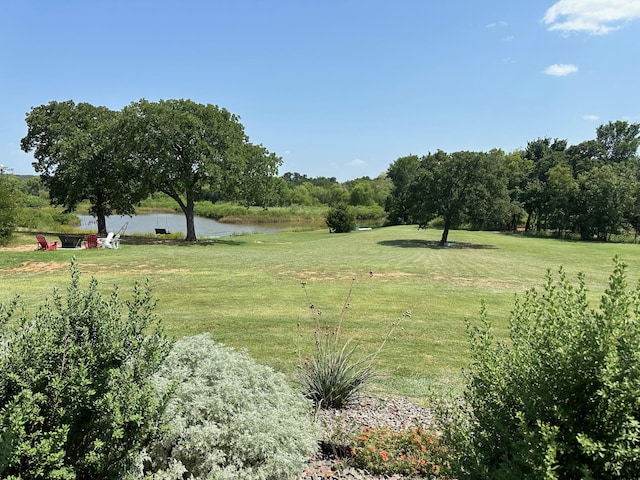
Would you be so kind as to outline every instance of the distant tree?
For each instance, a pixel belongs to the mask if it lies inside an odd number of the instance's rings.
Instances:
[[[332,233],[346,233],[355,229],[356,225],[356,218],[350,206],[344,204],[340,204],[330,208],[326,218],[326,223]]]
[[[391,192],[393,187],[391,180],[387,176],[386,172],[383,172],[374,179],[371,180],[371,184],[374,194],[374,200],[376,204],[384,208],[387,198]]]
[[[581,174],[593,168],[601,166],[605,164],[605,149],[602,143],[596,140],[589,140],[567,148],[566,153],[567,159],[573,171],[573,174],[576,179]]]
[[[0,243],[2,242],[12,235],[14,230],[15,224],[16,205],[15,204],[15,190],[13,185],[3,166],[0,164]]]
[[[411,184],[410,202],[412,218],[416,220],[421,227],[426,227],[429,221],[441,216],[443,223],[443,231],[439,245],[446,245],[450,229],[460,225],[465,222],[482,223],[487,217],[495,220],[499,212],[504,212],[509,199],[502,167],[490,153],[463,151],[450,154],[440,150],[433,154],[422,156],[417,174]]]
[[[631,207],[626,216],[626,221],[632,228],[635,234],[635,242],[640,234],[640,182],[636,181],[634,184],[631,194],[632,196]]]
[[[474,199],[469,206],[465,215],[465,219],[472,228],[483,230],[502,230],[509,229],[515,215],[521,216],[522,209],[518,203],[512,200],[509,189],[512,173],[507,169],[513,165],[507,163],[505,153],[499,149],[493,149],[488,152],[478,154],[479,161],[483,164],[486,169],[482,179],[475,187]]]
[[[282,161],[273,153],[268,152],[266,148],[261,145],[246,143],[242,154],[238,156],[237,161],[233,166],[242,175],[234,182],[228,182],[225,174],[212,180],[210,187],[215,192],[223,193],[226,200],[241,201],[247,205],[270,206],[275,203],[276,186],[275,181],[278,167]]]
[[[334,205],[343,203],[347,203],[349,199],[349,194],[348,189],[337,183],[331,187],[329,193],[330,194],[329,199],[326,203],[330,205]]]
[[[542,230],[545,225],[545,220],[549,213],[549,197],[551,192],[548,180],[549,170],[554,167],[566,161],[565,154],[567,146],[566,140],[540,138],[529,143],[523,154],[524,159],[533,162],[526,185],[522,193],[522,203],[527,215],[525,230],[530,230],[535,222],[537,230]]]
[[[28,133],[21,141],[21,149],[26,152],[32,151],[36,161],[33,165],[42,182],[49,190],[50,201],[54,205],[64,206],[66,211],[72,212],[80,202],[87,200],[91,203],[89,213],[97,218],[99,233],[106,233],[106,217],[114,213],[126,215],[134,213],[136,204],[149,194],[140,173],[121,153],[121,138],[116,122],[119,114],[104,107],[97,107],[87,103],[76,104],[70,100],[63,102],[52,101],[48,104],[32,108],[26,118]]]
[[[389,223],[394,224],[408,224],[415,223],[410,213],[411,209],[411,186],[419,170],[420,162],[418,156],[414,155],[401,157],[391,164],[387,171],[387,175],[392,185],[391,190],[385,202],[385,208]]]
[[[524,211],[523,202],[523,193],[526,187],[526,182],[533,165],[532,161],[524,158],[521,151],[515,151],[504,155],[502,161],[503,167],[506,178],[508,194],[510,199],[509,207],[509,223],[505,226],[511,230],[516,230],[523,218]]]
[[[578,183],[573,177],[571,169],[568,165],[557,165],[549,170],[548,175],[549,195],[547,208],[549,212],[548,222],[550,227],[556,230],[559,236],[572,227],[572,220],[575,210],[578,193]]]
[[[638,148],[640,145],[640,123],[631,124],[625,121],[618,121],[614,122],[609,122],[598,127],[596,131],[597,140],[603,147],[605,157],[608,162],[617,163],[626,161],[636,156]]]
[[[249,201],[247,196],[266,192],[264,178],[274,174],[281,162],[279,158],[267,152],[263,147],[250,145],[237,116],[218,106],[198,104],[190,100],[171,100],[152,102],[143,99],[126,107],[123,111],[122,133],[130,148],[129,153],[136,164],[144,168],[147,183],[157,190],[166,194],[178,203],[186,218],[186,241],[196,241],[194,205],[197,198],[206,185],[220,191],[223,196],[245,196],[244,201]],[[254,198],[258,204],[262,199]]]
[[[296,205],[311,206],[316,205],[320,205],[320,201],[313,195],[315,188],[310,182],[305,182],[304,184],[296,186],[291,189],[289,193],[289,204]]]
[[[630,212],[634,210],[637,196],[637,182],[630,170],[622,165],[605,165],[594,168],[580,175],[578,179],[579,190],[577,194],[577,203],[576,228],[583,240],[589,240],[596,239],[602,241],[610,240],[611,235],[619,233],[628,221]]]
[[[304,174],[302,174],[295,172],[287,172],[282,175],[282,177],[286,182],[296,186],[302,185],[304,183],[310,180],[308,176]]]
[[[359,181],[352,187],[349,193],[349,203],[355,206],[359,205],[368,206],[375,204],[374,195],[373,189],[371,188],[370,181]]]

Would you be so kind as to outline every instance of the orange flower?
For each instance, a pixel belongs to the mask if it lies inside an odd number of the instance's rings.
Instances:
[[[380,455],[383,461],[388,461],[388,455],[386,451],[382,450],[381,452],[380,450]]]
[[[434,473],[438,473],[439,471],[439,467],[438,465],[434,465],[433,468]]]
[[[427,450],[425,446],[423,444],[421,447],[421,451],[424,452]]]

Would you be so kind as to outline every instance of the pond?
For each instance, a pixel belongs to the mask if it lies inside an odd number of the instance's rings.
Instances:
[[[108,216],[106,222],[108,231],[117,232],[126,225],[126,234],[139,233],[155,233],[155,229],[164,229],[170,233],[182,233],[186,236],[186,220],[183,214],[142,214],[131,216]],[[227,224],[203,217],[195,217],[194,221],[197,238],[214,238],[245,233],[273,233],[282,230],[284,226],[235,224]],[[88,215],[77,215],[81,221],[81,228],[87,230],[97,230],[97,223],[95,217]]]

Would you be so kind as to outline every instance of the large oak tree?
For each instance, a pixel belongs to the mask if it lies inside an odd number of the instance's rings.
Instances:
[[[420,158],[420,165],[411,185],[411,216],[421,227],[425,227],[429,221],[441,216],[443,223],[443,232],[440,242],[441,247],[447,243],[449,230],[467,222],[479,225],[499,222],[501,217],[505,224],[509,222],[509,205],[510,201],[507,189],[507,182],[499,150],[488,153],[463,151],[449,154],[440,150],[433,154],[429,154]]]
[[[106,217],[115,212],[122,215],[133,214],[137,203],[149,194],[135,165],[122,156],[122,139],[117,129],[119,113],[102,106],[97,107],[87,103],[75,103],[71,100],[62,102],[53,101],[48,104],[32,108],[26,118],[28,129],[27,135],[21,140],[21,148],[26,152],[32,151],[36,161],[32,165],[49,191],[51,204],[64,206],[66,211],[73,211],[81,201],[89,200],[90,204],[89,213],[97,217],[98,233],[106,233]]]
[[[143,99],[124,108],[120,130],[127,140],[130,160],[145,171],[146,181],[154,190],[163,192],[177,202],[186,217],[187,241],[197,241],[194,220],[194,205],[204,188],[209,188],[225,197],[256,203],[269,196],[265,193],[269,183],[264,180],[276,174],[281,160],[261,146],[250,144],[238,117],[225,109],[211,104],[206,105],[183,99],[152,102]],[[247,199],[248,195],[260,198]]]

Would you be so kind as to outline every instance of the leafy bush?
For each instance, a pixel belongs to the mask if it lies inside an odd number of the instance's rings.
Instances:
[[[349,462],[355,466],[377,474],[398,474],[416,476],[439,476],[443,471],[442,465],[446,456],[446,450],[440,441],[436,432],[422,430],[418,428],[408,428],[398,431],[385,427],[370,428],[366,426],[356,439],[352,448]]]
[[[355,229],[356,225],[356,221],[355,214],[350,206],[344,204],[340,204],[331,208],[330,208],[327,214],[326,221],[327,226],[329,227],[331,232],[338,233],[346,233]]]
[[[85,291],[81,289],[77,263],[71,262],[71,282],[64,297],[57,288],[32,319],[23,315],[15,321],[8,322],[15,313],[22,311],[18,300],[0,308],[0,372],[0,477],[13,479],[32,478],[75,479],[122,478],[135,459],[133,454],[141,449],[155,431],[162,408],[151,379],[169,350],[169,343],[161,333],[152,312],[154,304],[148,288],[135,287],[132,301],[121,302],[116,287],[106,300],[98,291],[98,282],[93,278]]]
[[[556,282],[549,272],[542,294],[533,289],[517,300],[510,321],[510,342],[494,341],[484,307],[482,311],[482,325],[470,328],[473,364],[468,374],[463,420],[456,430],[458,478],[544,479],[587,478],[629,479],[640,478],[640,284],[629,291],[625,275],[625,266],[618,258],[598,310],[590,309],[583,275],[578,276],[578,286],[572,286],[561,268]]]
[[[167,420],[170,428],[147,452],[141,467],[140,476],[153,473],[155,479],[245,479],[278,480],[288,478],[301,471],[307,458],[316,451],[318,434],[309,414],[310,404],[289,387],[282,375],[265,366],[257,364],[244,352],[240,352],[216,343],[206,334],[179,340],[156,377],[159,392],[173,392],[167,411]]]

